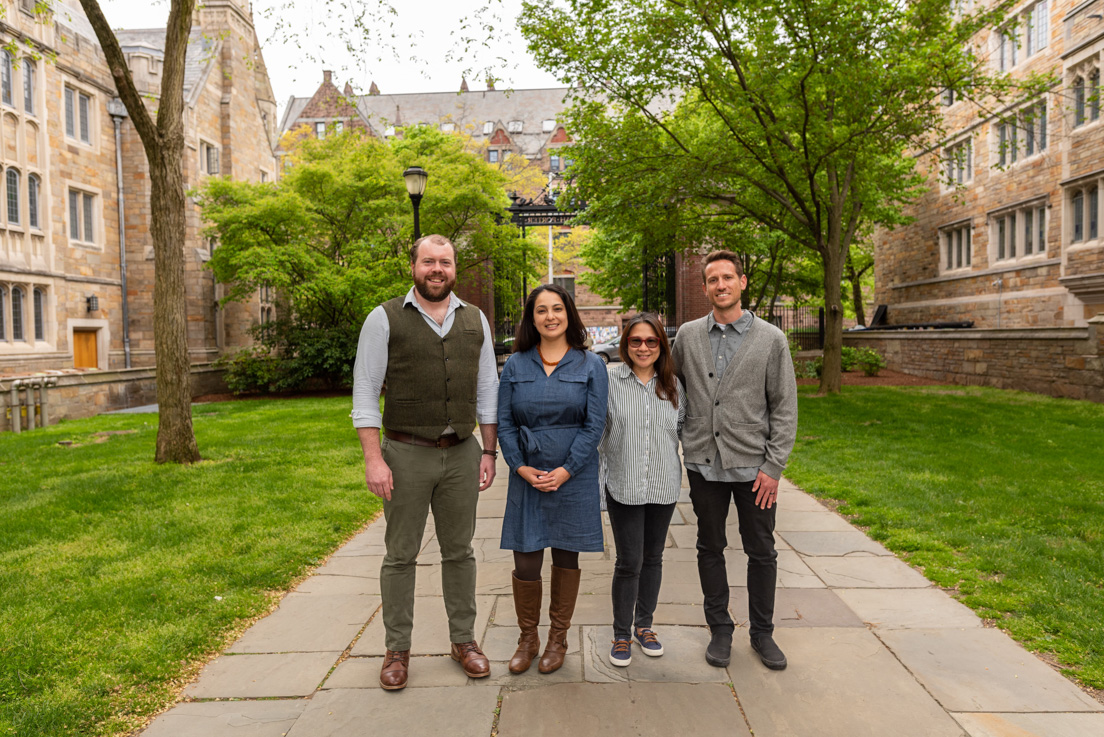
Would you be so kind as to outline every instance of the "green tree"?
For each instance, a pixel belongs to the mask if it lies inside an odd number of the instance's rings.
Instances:
[[[409,128],[402,139],[388,142],[351,132],[321,140],[305,139],[291,155],[291,164],[280,183],[252,183],[213,178],[198,192],[198,202],[219,244],[208,265],[228,288],[225,301],[248,300],[261,288],[273,289],[278,296],[279,319],[256,328],[257,347],[241,352],[231,363],[238,389],[248,386],[281,389],[299,388],[312,378],[333,385],[350,385],[359,329],[366,315],[379,303],[406,292],[410,285],[409,248],[412,241],[411,205],[402,180],[403,168],[418,164],[430,173],[429,187],[420,207],[424,231],[444,234],[457,245],[459,280],[492,262],[497,271],[508,273],[525,268],[515,228],[497,219],[507,203],[504,174],[464,149],[461,138],[429,128]],[[514,280],[504,279],[506,289]]]
[[[603,145],[599,138],[626,127],[646,144],[638,152],[656,173],[719,218],[754,221],[812,252],[820,260],[826,316],[825,357],[820,392],[840,391],[844,270],[855,235],[875,225],[890,228],[905,221],[901,209],[923,190],[913,151],[928,150],[946,135],[937,97],[944,87],[977,99],[993,100],[1019,92],[1007,78],[991,76],[983,54],[975,54],[970,41],[983,26],[998,23],[1009,3],[956,18],[951,0],[892,3],[879,0],[652,0],[564,0],[560,4],[526,3],[519,22],[537,62],[569,83],[592,92],[591,100],[578,103],[572,116],[573,131],[583,148]],[[605,177],[611,199],[638,184],[620,174]],[[665,141],[654,146],[637,131],[642,120]]]

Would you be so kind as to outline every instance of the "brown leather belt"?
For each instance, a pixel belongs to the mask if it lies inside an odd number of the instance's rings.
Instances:
[[[436,439],[430,439],[406,433],[385,429],[384,432],[385,437],[394,441],[418,446],[442,448],[454,447],[468,438],[462,438],[455,434],[443,435]]]

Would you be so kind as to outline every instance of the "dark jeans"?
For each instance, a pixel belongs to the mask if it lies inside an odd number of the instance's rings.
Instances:
[[[620,639],[630,639],[633,624],[638,628],[651,628],[661,584],[663,555],[668,528],[675,508],[675,503],[664,505],[658,504],[626,505],[618,502],[606,491],[606,501],[616,549],[616,560],[612,585],[613,618],[614,637]]]
[[[726,525],[730,499],[735,502],[743,549],[748,558],[747,583],[751,637],[773,634],[773,617],[777,571],[777,554],[773,535],[777,505],[762,509],[755,505],[755,495],[751,490],[755,482],[711,482],[695,471],[688,470],[691,500],[697,519],[697,562],[704,599],[706,621],[713,632],[734,630],[734,624],[728,610],[730,593],[724,551],[727,544]]]

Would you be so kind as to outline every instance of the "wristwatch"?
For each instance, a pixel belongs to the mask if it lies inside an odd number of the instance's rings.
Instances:
[[[484,449],[481,454],[485,455],[490,456],[497,459],[498,455],[498,450],[490,450]]]

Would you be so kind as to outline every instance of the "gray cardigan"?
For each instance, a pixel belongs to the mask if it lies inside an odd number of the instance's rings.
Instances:
[[[723,377],[717,377],[707,329],[707,317],[682,324],[678,331],[673,354],[688,396],[687,413],[681,437],[686,464],[710,465],[718,451],[724,468],[757,467],[775,480],[781,476],[795,441],[797,426],[797,392],[792,360],[784,332],[755,316],[733,361],[726,369]]]

